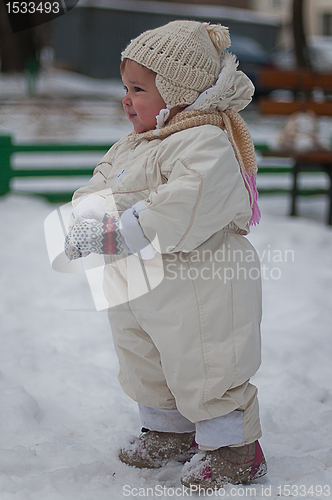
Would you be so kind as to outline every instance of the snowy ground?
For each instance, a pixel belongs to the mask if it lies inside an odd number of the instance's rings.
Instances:
[[[187,498],[188,491],[183,492],[179,481],[181,466],[173,462],[158,471],[131,469],[117,459],[117,450],[130,434],[138,434],[140,425],[136,405],[122,391],[117,381],[117,364],[106,312],[96,312],[85,275],[61,274],[52,271],[48,260],[43,229],[44,220],[56,207],[37,198],[9,195],[0,199],[1,268],[0,283],[1,304],[0,397],[0,500],[105,500],[140,497],[159,498]],[[288,198],[279,196],[261,199],[262,223],[251,232],[250,239],[257,248],[264,266],[263,362],[253,381],[259,389],[263,437],[261,442],[268,461],[269,474],[251,486],[228,486],[216,495],[232,498],[254,497],[275,499],[290,496],[297,498],[332,498],[332,407],[331,326],[332,232],[324,223],[326,204],[323,199],[302,200],[300,206],[301,218],[287,218]],[[15,114],[9,114],[2,127],[12,128],[20,139],[29,134],[19,127],[14,128]],[[86,138],[88,129],[95,135],[94,121],[89,119],[86,131],[76,130],[75,137]],[[252,122],[252,130],[263,135],[263,125]],[[8,85],[0,83],[0,99],[8,90]],[[122,131],[113,126],[114,135]],[[16,93],[12,102],[17,103],[19,97]]]

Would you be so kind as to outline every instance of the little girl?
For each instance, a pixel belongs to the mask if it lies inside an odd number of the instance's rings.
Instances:
[[[261,288],[259,258],[246,237],[250,225],[259,221],[255,180],[257,170],[253,144],[247,128],[238,112],[248,105],[254,91],[252,83],[237,67],[236,57],[224,51],[230,46],[228,28],[192,21],[176,21],[156,29],[145,32],[131,42],[123,52],[120,70],[126,93],[122,103],[134,130],[113,146],[98,165],[90,182],[74,194],[73,226],[66,240],[66,253],[69,259],[85,256],[90,252],[105,253],[104,289],[110,305],[109,317],[120,366],[119,380],[125,392],[138,403],[143,428],[140,436],[130,441],[119,453],[119,459],[130,466],[155,468],[170,460],[188,461],[183,468],[181,480],[186,487],[219,488],[226,482],[236,484],[256,479],[266,473],[266,463],[258,441],[261,436],[256,388],[248,381],[260,365]],[[131,291],[133,277],[130,273],[128,256],[141,262],[148,258],[150,265],[161,255],[165,277],[157,287],[133,299]]]

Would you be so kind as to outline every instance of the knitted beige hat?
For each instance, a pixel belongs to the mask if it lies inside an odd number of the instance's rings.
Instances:
[[[143,33],[131,41],[121,55],[121,60],[130,59],[150,69],[156,73],[155,85],[167,105],[174,106],[185,104],[192,104],[202,92],[215,84],[221,70],[221,55],[231,44],[228,28],[220,25],[213,25],[192,21],[173,21],[161,27]]]

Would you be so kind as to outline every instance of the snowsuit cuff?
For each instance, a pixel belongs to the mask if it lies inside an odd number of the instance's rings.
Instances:
[[[149,239],[145,235],[138,221],[139,213],[143,210],[147,209],[147,207],[143,201],[139,201],[130,208],[124,211],[120,219],[121,223],[121,231],[127,246],[131,253],[138,254],[144,260],[152,259],[156,253]]]
[[[195,424],[186,419],[177,409],[163,409],[147,407],[140,404],[138,404],[142,426],[153,431],[164,432],[183,433],[195,431]]]
[[[243,427],[244,411],[235,410],[225,415],[207,420],[201,421],[196,423],[196,435],[195,439],[201,450],[204,451],[214,450],[225,446],[242,444],[245,440]]]

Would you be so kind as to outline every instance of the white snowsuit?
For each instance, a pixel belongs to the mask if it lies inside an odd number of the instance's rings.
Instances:
[[[137,298],[131,300],[131,278],[129,259],[106,256],[104,289],[111,305],[115,296],[122,296],[122,305],[109,308],[109,317],[120,366],[119,381],[127,394],[144,407],[168,410],[176,408],[184,418],[193,423],[214,419],[238,410],[242,411],[243,442],[250,443],[261,437],[256,389],[249,381],[260,366],[261,287],[259,258],[246,237],[251,211],[248,194],[232,147],[224,130],[209,124],[178,131],[162,139],[147,139],[142,135],[131,133],[114,145],[95,169],[95,174],[87,186],[76,191],[74,198],[75,205],[81,196],[101,192],[106,198],[106,211],[111,214],[116,209],[120,214],[141,200],[145,209],[139,213],[139,224],[150,241],[157,235],[163,260],[165,277],[157,287]]]

